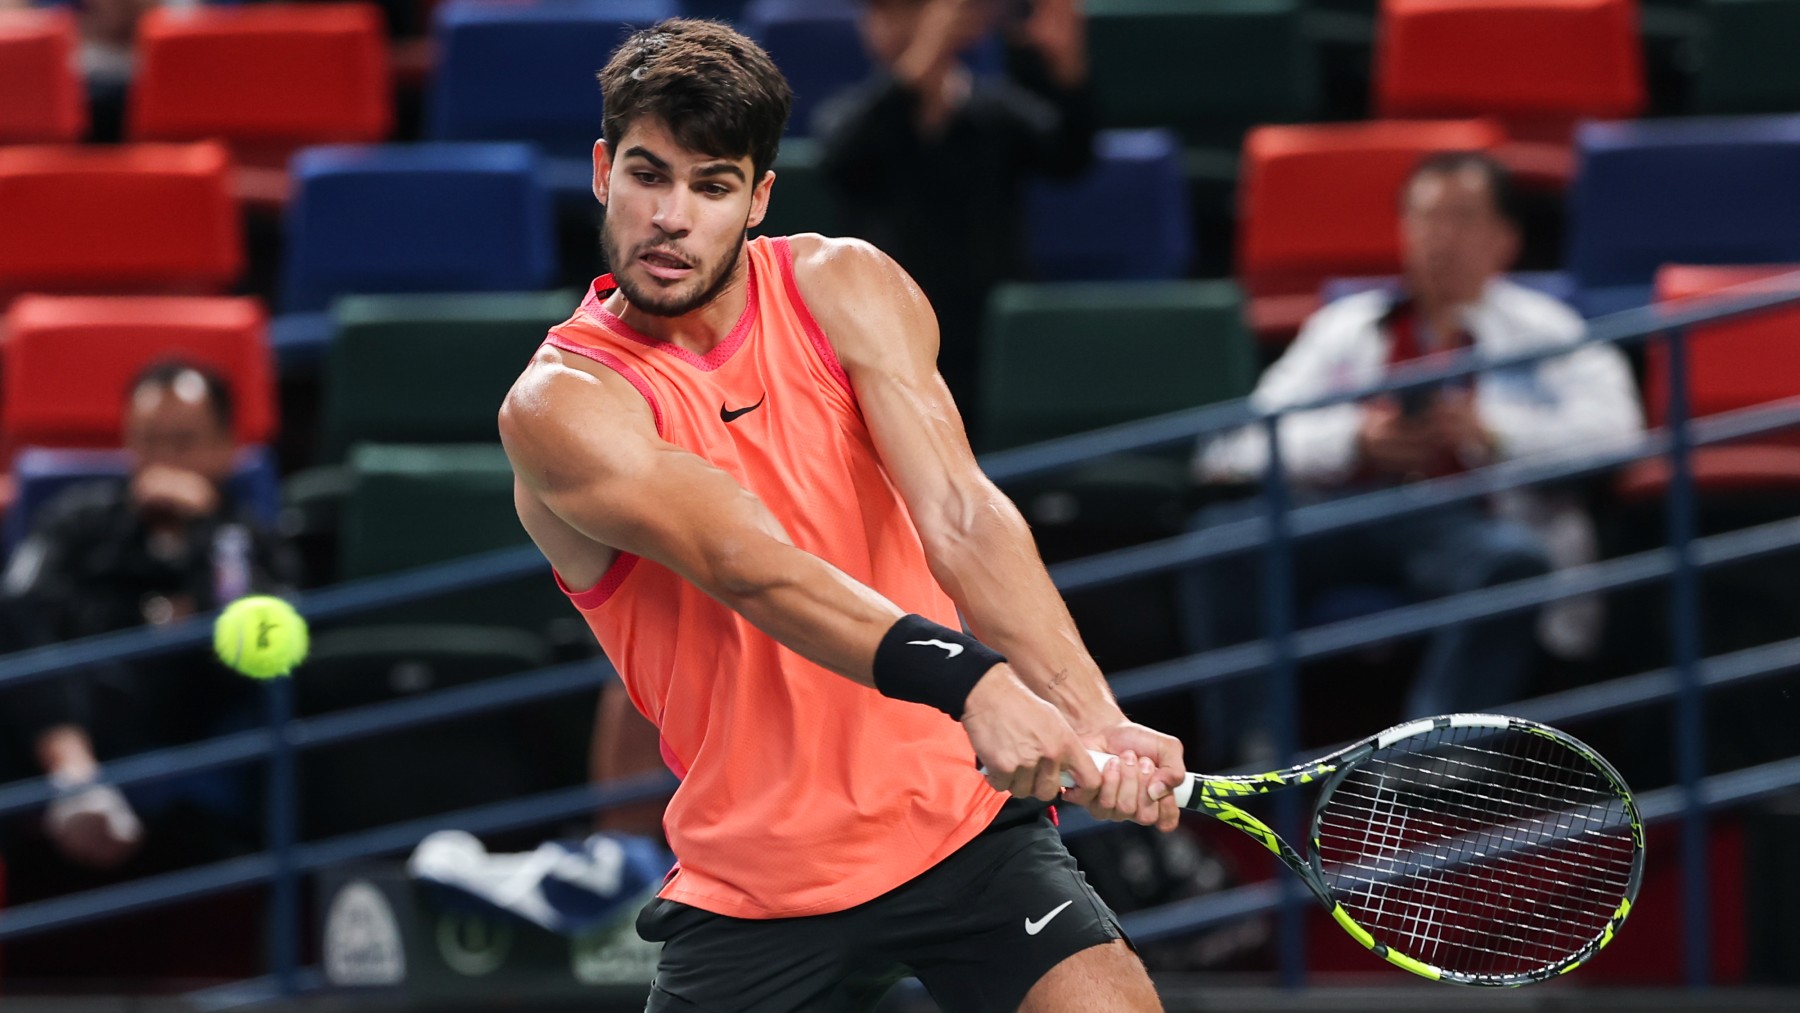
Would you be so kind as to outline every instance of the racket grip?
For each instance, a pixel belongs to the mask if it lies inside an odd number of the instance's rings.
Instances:
[[[1192,796],[1196,779],[1194,774],[1188,774],[1172,793],[1178,806],[1186,808]],[[1096,750],[1087,750],[1097,767],[1104,769],[1107,763],[1115,758],[1114,754]],[[1062,783],[1065,788],[1075,787],[1075,783],[1071,773],[1065,770],[1062,774]]]
[[[1114,754],[1107,753],[1102,751],[1089,749],[1087,752],[1097,767],[1104,768],[1108,762],[1115,758]],[[1071,772],[1064,770],[1061,776],[1062,785],[1066,788],[1071,788],[1077,786]]]

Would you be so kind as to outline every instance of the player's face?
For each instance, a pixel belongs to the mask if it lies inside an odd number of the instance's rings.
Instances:
[[[762,222],[775,173],[756,181],[749,156],[733,159],[693,151],[681,146],[659,120],[643,116],[626,131],[614,152],[602,140],[595,148],[595,195],[606,208],[602,234],[602,247],[615,282],[635,309],[657,316],[680,316],[707,305],[727,285],[738,262],[747,229]]]
[[[131,396],[124,422],[125,445],[140,466],[158,464],[193,472],[219,483],[231,474],[235,447],[232,433],[219,422],[207,397],[203,381],[195,374],[180,374],[170,386],[152,384],[141,388]]]
[[[1402,214],[1402,240],[1408,279],[1419,296],[1461,302],[1476,300],[1489,279],[1507,269],[1518,251],[1517,230],[1498,212],[1487,176],[1478,169],[1469,168],[1447,173],[1428,173],[1413,180]]]

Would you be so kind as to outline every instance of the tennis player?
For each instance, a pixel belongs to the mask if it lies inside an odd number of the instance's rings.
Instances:
[[[1178,814],[1168,790],[1184,775],[1180,744],[1124,718],[1047,575],[1019,512],[980,472],[935,364],[937,324],[925,297],[895,262],[863,242],[810,235],[746,240],[771,201],[774,159],[792,98],[782,74],[753,42],[717,22],[667,20],[624,41],[600,75],[606,115],[593,160],[609,268],[571,318],[553,330],[504,402],[499,427],[516,474],[516,510],[621,675],[635,707],[657,726],[663,759],[681,779],[663,821],[679,867],[637,921],[641,936],[665,943],[648,1010],[747,1013],[868,1009],[901,976],[917,975],[946,1011],[1144,1011],[1161,1005],[1111,913],[1075,868],[1046,811],[1058,796],[1103,818],[1174,828]],[[1084,748],[1120,755],[1098,770]]]

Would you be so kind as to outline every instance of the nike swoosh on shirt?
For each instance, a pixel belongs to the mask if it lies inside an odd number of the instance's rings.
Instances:
[[[1036,921],[1029,918],[1025,919],[1025,930],[1028,935],[1034,936],[1040,933],[1047,925],[1053,919],[1071,904],[1073,900],[1066,900]]]
[[[766,393],[759,401],[747,407],[736,409],[728,409],[722,402],[720,412],[721,420],[728,424],[745,414],[749,413],[762,405],[766,399]]]

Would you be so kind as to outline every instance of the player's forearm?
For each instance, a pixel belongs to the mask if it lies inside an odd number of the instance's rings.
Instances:
[[[863,685],[874,686],[872,662],[881,639],[904,613],[898,606],[818,557],[792,546],[783,546],[755,564],[738,567],[702,585],[713,596],[749,620],[757,628],[806,659]]]
[[[925,536],[934,574],[959,607],[974,634],[1005,656],[1022,680],[1037,694],[1054,704],[1080,733],[1115,724],[1122,716],[1102,673],[1089,654],[1062,599],[1038,555],[1027,525],[1011,502],[996,490],[989,501],[954,523],[943,524]]]

